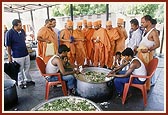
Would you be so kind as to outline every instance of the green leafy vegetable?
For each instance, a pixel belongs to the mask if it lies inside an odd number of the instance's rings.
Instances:
[[[38,109],[38,111],[98,111],[98,110],[93,104],[86,100],[74,98],[65,98],[61,99],[55,100],[49,103],[44,104],[43,106]]]

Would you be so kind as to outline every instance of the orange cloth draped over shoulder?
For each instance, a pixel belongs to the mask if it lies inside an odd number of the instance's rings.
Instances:
[[[119,34],[120,38],[116,40],[115,54],[117,51],[122,52],[125,48],[125,40],[126,40],[128,36],[127,37],[127,33],[124,27],[116,27],[117,30]]]
[[[68,59],[69,59],[71,64],[74,65],[75,59],[75,49],[74,42],[71,42],[70,44],[70,37],[74,35],[72,35],[73,33],[73,29],[71,33],[68,29],[63,29],[62,31],[61,29],[60,36],[60,44],[65,44],[69,49],[70,47],[70,52],[68,52],[67,57],[68,55]]]
[[[52,41],[50,42],[54,43],[54,50],[56,55],[58,52],[58,39],[56,34],[53,30],[48,28],[44,26],[44,27],[41,28],[38,32],[37,36],[41,37],[42,39]],[[47,63],[48,61],[52,56],[46,56],[46,51],[47,43],[45,42],[38,41],[38,55],[43,58],[44,62]]]
[[[73,31],[73,35],[75,39],[75,48],[76,54],[75,58],[78,66],[84,65],[84,63],[86,56],[86,45],[85,40],[84,42],[85,37],[83,32],[78,30],[79,29],[76,29]],[[80,39],[82,40],[79,40]]]
[[[93,66],[98,66],[98,65],[100,61],[100,66],[103,67],[105,65],[107,65],[108,58],[109,52],[111,49],[110,41],[109,40],[106,30],[103,28],[101,28],[97,30],[96,29],[92,37],[93,40],[96,40],[97,36],[99,38],[100,42],[94,42],[94,59]],[[92,25],[96,25],[96,23],[95,23]]]
[[[114,28],[113,28],[110,30],[106,29],[107,33],[108,34],[111,45],[111,48],[109,56],[108,60],[109,58],[108,62],[107,67],[110,68],[112,67],[113,61],[113,57],[115,54],[115,49],[116,43],[114,42],[120,38],[118,31]]]

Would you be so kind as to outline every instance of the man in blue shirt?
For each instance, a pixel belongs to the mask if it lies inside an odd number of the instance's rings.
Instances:
[[[8,61],[10,62],[15,61],[20,64],[20,70],[18,74],[18,84],[22,89],[28,87],[25,85],[35,85],[35,83],[32,79],[29,73],[30,63],[30,58],[28,54],[28,52],[25,41],[26,40],[26,36],[25,32],[22,28],[22,24],[20,20],[18,19],[14,19],[12,22],[13,27],[6,33],[6,43],[8,54]]]

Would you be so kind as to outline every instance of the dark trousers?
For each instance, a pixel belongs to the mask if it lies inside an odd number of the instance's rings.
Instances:
[[[124,84],[129,82],[130,76],[126,77],[122,77],[118,78],[120,77],[115,77],[114,79],[114,83],[116,90],[118,94],[122,95],[124,87]],[[144,82],[145,81],[141,81],[137,78],[134,78],[132,82],[132,83],[139,84],[143,84]],[[119,74],[125,74],[126,71],[120,71]]]

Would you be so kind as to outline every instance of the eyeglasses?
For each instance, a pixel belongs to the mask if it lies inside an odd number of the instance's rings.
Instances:
[[[80,28],[82,28],[82,26],[77,26]]]

